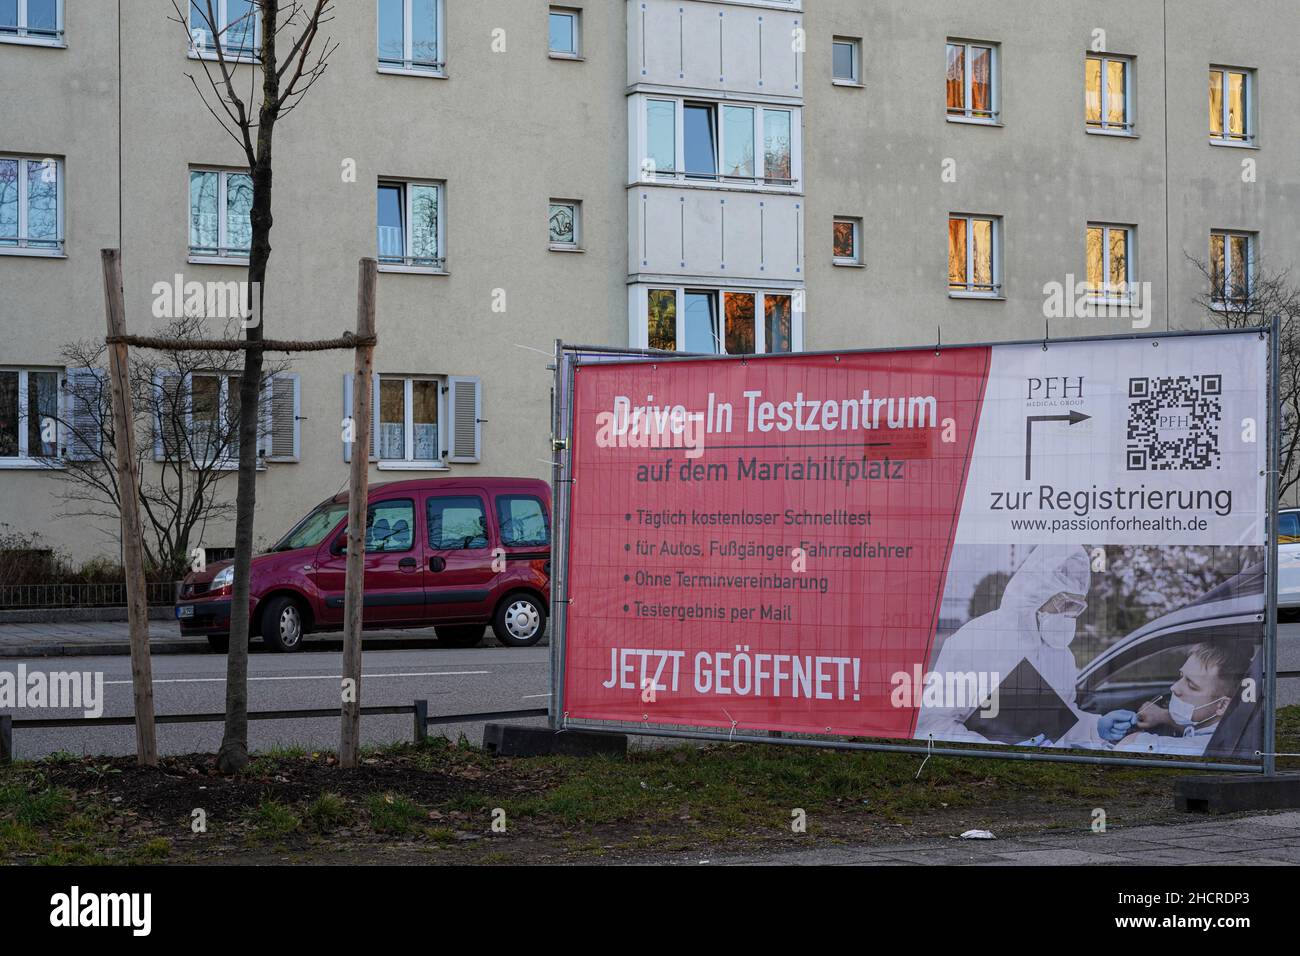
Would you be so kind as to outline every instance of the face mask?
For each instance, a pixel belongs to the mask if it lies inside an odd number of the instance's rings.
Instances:
[[[1230,699],[1225,696],[1216,699],[1199,706],[1194,706],[1171,693],[1170,697],[1168,711],[1172,720],[1181,727],[1193,727],[1217,718],[1214,714],[1199,721],[1194,718],[1195,711],[1215,705],[1221,701]]]
[[[1040,611],[1037,615],[1037,622],[1039,634],[1044,643],[1054,648],[1065,648],[1069,646],[1075,635],[1075,623],[1074,618],[1059,614],[1045,614]]]

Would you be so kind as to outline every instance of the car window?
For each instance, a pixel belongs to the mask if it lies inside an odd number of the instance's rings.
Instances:
[[[436,550],[465,550],[487,548],[488,541],[485,509],[481,499],[476,496],[442,496],[429,498],[427,507],[429,546]]]
[[[549,543],[549,529],[544,507],[540,499],[529,495],[499,495],[495,501],[502,545],[508,547],[545,545]]]
[[[327,503],[317,508],[302,520],[271,549],[275,551],[285,551],[317,546],[346,516],[348,507],[346,503]]]
[[[1278,515],[1278,544],[1291,544],[1300,543],[1300,512],[1283,512]]]
[[[411,550],[413,545],[414,501],[399,499],[372,504],[368,507],[365,546],[366,552],[394,552]]]

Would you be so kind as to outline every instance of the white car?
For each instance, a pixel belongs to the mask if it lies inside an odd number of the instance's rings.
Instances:
[[[1278,586],[1277,603],[1279,608],[1292,609],[1300,609],[1300,509],[1287,509],[1278,511]]]

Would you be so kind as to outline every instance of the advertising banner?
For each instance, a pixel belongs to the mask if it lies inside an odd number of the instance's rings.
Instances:
[[[1252,332],[878,352],[579,364],[572,370],[567,551],[560,710],[567,721],[1002,745],[1134,755],[1173,755],[1255,760],[1263,739],[1269,339]]]

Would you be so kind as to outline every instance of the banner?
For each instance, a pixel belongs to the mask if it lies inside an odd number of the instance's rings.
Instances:
[[[1267,338],[1253,332],[862,353],[578,364],[573,373],[567,592],[561,706],[565,720],[1037,747],[1138,755],[1190,755],[1254,760],[1262,742],[1267,488]]]

